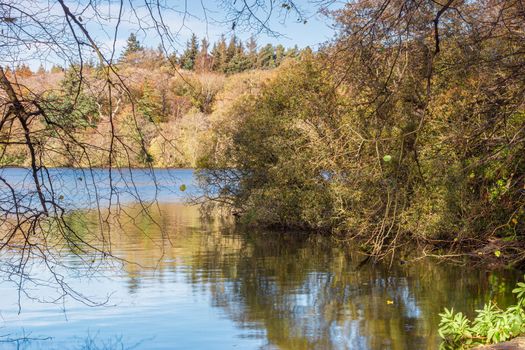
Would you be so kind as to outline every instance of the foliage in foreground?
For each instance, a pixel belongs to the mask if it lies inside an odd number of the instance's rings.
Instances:
[[[519,282],[513,292],[517,297],[517,303],[504,310],[500,309],[496,304],[491,301],[484,305],[483,309],[476,310],[477,315],[472,322],[464,315],[461,312],[455,313],[453,309],[449,310],[445,308],[444,312],[440,314],[441,318],[438,331],[441,338],[443,339],[442,348],[447,349],[470,348],[478,345],[496,343],[506,341],[519,335],[525,333],[525,283]]]

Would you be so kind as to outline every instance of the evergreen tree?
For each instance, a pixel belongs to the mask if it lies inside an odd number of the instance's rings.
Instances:
[[[300,51],[297,45],[296,45],[292,48],[288,48],[285,54],[286,57],[295,58],[299,56],[299,53]]]
[[[235,46],[235,53],[231,60],[229,61],[226,69],[226,73],[231,74],[242,72],[251,68],[252,68],[252,64],[251,64],[250,60],[246,54],[242,41],[238,40]]]
[[[211,56],[212,64],[211,64],[213,72],[214,71],[218,71],[219,69],[219,63],[221,59],[221,54],[218,48],[218,47],[217,43],[214,43],[214,44],[211,51]]]
[[[158,64],[163,65],[165,62],[166,64],[166,58],[164,48],[162,44],[159,44],[155,53],[154,52],[155,57],[154,59],[156,60]]]
[[[15,74],[16,76],[21,78],[25,78],[29,77],[33,75],[33,73],[28,65],[24,64],[20,64],[22,65],[18,65],[15,70]]]
[[[47,106],[47,113],[52,121],[56,122],[63,126],[67,129],[72,130],[79,128],[94,127],[98,120],[97,107],[95,99],[84,91],[83,86],[78,73],[80,67],[70,67],[65,73],[64,77],[60,83],[61,93],[58,95],[52,95],[50,98],[51,103]]]
[[[42,75],[46,74],[46,70],[44,66],[42,65],[44,64],[40,64],[40,65],[37,72],[38,75]]]
[[[165,122],[167,119],[166,111],[166,107],[164,102],[160,91],[153,86],[154,85],[147,81],[144,83],[142,96],[138,103],[138,109],[146,119],[152,122],[156,123]]]
[[[233,35],[230,39],[230,41],[227,48],[226,57],[226,62],[225,60],[226,65],[228,65],[230,61],[231,61],[237,52],[237,46],[238,48],[237,39],[235,35]]]
[[[60,67],[62,66],[56,65],[55,64],[51,67],[50,72],[53,73],[60,73],[64,71],[64,68]]]
[[[177,65],[179,60],[178,59],[176,52],[172,52],[168,57],[167,59],[170,64],[170,65],[175,66]]]
[[[131,33],[128,38],[127,40],[127,44],[123,52],[121,57],[124,59],[130,56],[131,55],[144,50],[143,46],[141,45],[136,36],[134,33]]]
[[[247,44],[247,57],[250,63],[250,69],[256,68],[257,60],[257,43],[254,37],[252,35],[249,40]]]
[[[192,33],[191,39],[187,42],[185,51],[183,53],[180,59],[180,64],[181,68],[188,70],[193,70],[195,67],[196,60],[199,53],[199,48],[198,39],[196,35]]]
[[[226,40],[223,34],[218,43],[213,47],[212,54],[212,58],[213,62],[212,67],[213,70],[219,72],[225,72],[227,65],[227,49]]]
[[[201,47],[196,61],[197,69],[201,71],[207,71],[211,69],[210,64],[211,58],[209,52],[209,42],[205,39],[207,38],[203,38],[201,42]]]
[[[245,50],[244,45],[242,41],[240,40],[238,40],[238,43],[236,47],[236,54],[246,55]]]
[[[230,74],[239,73],[247,70],[251,68],[251,65],[249,60],[247,56],[242,53],[237,53],[228,64],[226,71],[226,73]]]
[[[278,66],[281,64],[285,57],[285,49],[283,45],[279,44],[275,47],[275,65]]]
[[[270,68],[275,67],[274,48],[272,44],[268,44],[265,46],[259,51],[257,61],[257,66],[260,68]]]

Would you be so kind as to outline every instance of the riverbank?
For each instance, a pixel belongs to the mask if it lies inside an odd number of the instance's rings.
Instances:
[[[516,338],[509,341],[496,344],[480,346],[475,348],[475,350],[525,350],[525,337],[521,336]]]

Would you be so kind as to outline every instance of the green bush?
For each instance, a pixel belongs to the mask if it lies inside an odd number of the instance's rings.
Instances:
[[[519,282],[513,291],[516,295],[517,299],[517,303],[504,310],[500,309],[496,304],[491,301],[485,305],[482,309],[476,311],[477,315],[472,322],[464,315],[461,312],[455,313],[453,309],[449,310],[445,308],[444,312],[440,314],[441,319],[438,332],[443,341],[441,348],[446,349],[459,349],[470,348],[479,345],[496,343],[505,341],[517,336],[525,332],[525,283]]]

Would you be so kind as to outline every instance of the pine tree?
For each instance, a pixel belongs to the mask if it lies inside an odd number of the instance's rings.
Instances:
[[[286,57],[295,58],[297,58],[299,55],[299,49],[297,45],[296,45],[292,48],[288,48],[285,54]]]
[[[128,38],[127,40],[127,44],[123,52],[121,57],[124,59],[130,56],[131,55],[144,50],[143,46],[141,45],[136,36],[134,33],[131,33]]]
[[[285,49],[283,45],[279,44],[275,47],[275,62],[276,66],[279,66],[281,64],[285,57]]]
[[[154,58],[157,64],[159,65],[163,65],[166,63],[166,59],[164,47],[162,44],[159,44],[156,51],[154,53]]]
[[[250,68],[256,68],[257,60],[257,43],[254,37],[252,35],[249,40],[247,44],[247,57],[250,63]]]
[[[176,52],[172,52],[168,57],[167,59],[170,64],[170,65],[175,66],[177,65],[179,60],[177,56]]]
[[[160,91],[154,87],[155,86],[146,80],[143,86],[142,96],[138,102],[138,109],[146,119],[152,122],[156,123],[165,122],[167,119],[165,103],[164,102]]]
[[[44,66],[42,65],[44,64],[40,64],[40,65],[37,72],[38,75],[42,75],[46,74],[46,70]]]
[[[226,73],[231,74],[235,73],[239,73],[249,69],[252,67],[251,63],[245,51],[242,41],[238,40],[235,46],[235,53],[231,60],[229,61],[226,69]]]
[[[55,64],[51,67],[50,72],[53,73],[60,73],[64,71],[64,68],[58,65]]]
[[[71,66],[65,73],[60,85],[61,91],[60,95],[52,96],[51,101],[53,101],[47,112],[51,120],[59,123],[65,128],[72,130],[79,128],[93,127],[98,120],[97,107],[95,99],[84,91],[82,82],[79,75],[79,66]]]
[[[194,70],[195,64],[199,50],[198,37],[194,34],[192,34],[191,39],[187,42],[185,50],[180,59],[180,64],[181,68],[188,70]]]
[[[201,42],[201,47],[196,61],[197,69],[200,71],[207,71],[211,69],[211,58],[209,52],[209,42],[205,39],[207,38],[203,38]]]
[[[230,39],[230,41],[227,48],[226,57],[226,65],[228,65],[235,55],[237,51],[237,45],[238,47],[237,40],[237,39],[235,35],[233,35]]]
[[[232,59],[228,64],[226,71],[226,73],[230,74],[239,73],[247,70],[251,68],[250,62],[248,57],[243,53],[245,52],[239,52],[235,54],[235,55]]]
[[[213,63],[212,65],[212,69],[217,72],[224,72],[227,67],[227,52],[226,54],[227,49],[226,40],[223,34],[218,43],[213,47],[212,54]]]
[[[268,44],[262,48],[259,52],[258,54],[257,65],[259,68],[270,68],[275,67],[274,49],[272,45],[273,44]]]

